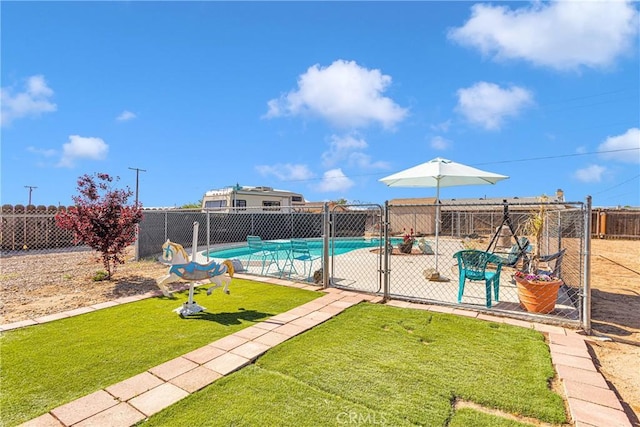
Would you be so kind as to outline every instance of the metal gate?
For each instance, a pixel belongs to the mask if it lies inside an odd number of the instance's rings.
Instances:
[[[329,274],[328,278],[330,286],[346,289],[371,293],[382,293],[383,281],[385,271],[383,267],[384,253],[384,222],[382,206],[374,204],[364,205],[336,205],[329,211],[329,235],[326,253]]]

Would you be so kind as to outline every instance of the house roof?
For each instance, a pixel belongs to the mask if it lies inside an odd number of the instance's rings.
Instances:
[[[435,204],[436,198],[434,197],[430,197],[428,198],[404,198],[392,199],[389,201],[389,205],[426,205],[431,204],[431,205]]]
[[[306,202],[305,204],[298,206],[308,212],[316,213],[317,212],[323,212],[323,209],[325,202]],[[329,211],[349,211],[350,209],[342,204],[338,204],[334,202],[327,202],[329,206]]]
[[[440,199],[440,203],[443,209],[454,210],[487,210],[502,209],[505,200],[511,210],[531,210],[533,206],[540,204],[540,197],[500,197],[498,198],[477,198],[455,199]],[[428,198],[409,198],[393,199],[389,201],[389,206],[426,206],[435,204],[436,199],[432,197]],[[559,200],[550,197],[548,202],[559,202]],[[560,209],[570,206],[561,204],[556,206]]]

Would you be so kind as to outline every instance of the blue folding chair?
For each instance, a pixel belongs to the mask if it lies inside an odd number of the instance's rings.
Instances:
[[[477,281],[484,281],[486,289],[486,305],[489,309],[492,305],[491,289],[493,284],[495,301],[499,301],[499,283],[502,264],[501,258],[491,253],[477,250],[463,250],[454,254],[454,258],[458,260],[459,282],[458,303],[461,303],[466,280]],[[496,271],[486,269],[489,263],[496,265]]]
[[[261,275],[265,275],[265,266],[267,275],[272,264],[278,265],[277,260],[277,253],[270,249],[268,245],[258,236],[247,236],[247,242],[248,246],[251,251],[247,261],[247,272],[252,257],[257,257],[261,259],[262,265]]]
[[[554,254],[544,255],[540,256],[539,261],[547,264],[548,268],[547,270],[539,270],[538,273],[546,272],[558,278],[562,278],[562,274],[561,270],[563,258],[566,252],[566,248]],[[555,261],[552,268],[549,264],[551,261]]]
[[[506,253],[506,257],[501,256],[496,254],[500,259],[503,266],[507,267],[511,267],[515,268],[522,259],[523,261],[523,269],[527,269],[528,257],[532,250],[532,247],[528,238],[526,237],[520,237],[517,242],[512,245],[508,253]]]
[[[303,264],[303,276],[309,281],[313,272],[313,265],[314,261],[320,259],[321,257],[317,255],[312,255],[309,250],[307,241],[299,239],[291,239],[291,252],[290,256],[291,262],[291,268],[289,275],[293,272],[298,273],[296,267],[295,269],[294,261],[301,261]],[[308,273],[307,272],[307,264],[309,264]]]

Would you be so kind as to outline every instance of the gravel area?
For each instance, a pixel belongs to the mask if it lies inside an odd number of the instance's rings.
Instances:
[[[155,279],[167,273],[167,266],[155,261],[133,261],[133,249],[128,249],[126,257],[127,261],[118,267],[111,281],[93,281],[92,278],[97,271],[104,269],[95,251],[56,252],[52,253],[24,254],[3,257],[0,261],[0,324],[9,323],[56,313],[107,301],[122,297],[140,294],[158,289]]]

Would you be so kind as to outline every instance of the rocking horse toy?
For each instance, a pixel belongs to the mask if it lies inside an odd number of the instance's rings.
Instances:
[[[225,294],[230,294],[228,287],[234,274],[234,268],[231,260],[226,260],[221,263],[213,261],[206,264],[200,264],[195,261],[195,255],[197,252],[197,237],[198,223],[194,222],[194,243],[192,247],[193,253],[191,260],[182,245],[172,242],[168,239],[162,246],[162,260],[171,264],[168,274],[157,280],[157,285],[166,297],[171,297],[171,293],[167,285],[181,280],[190,282],[189,295],[188,301],[182,304],[184,305],[174,310],[183,317],[200,312],[206,309],[196,303],[193,299],[196,282],[205,280],[214,285],[207,289],[207,295],[211,295],[212,291],[217,288],[222,287]]]

